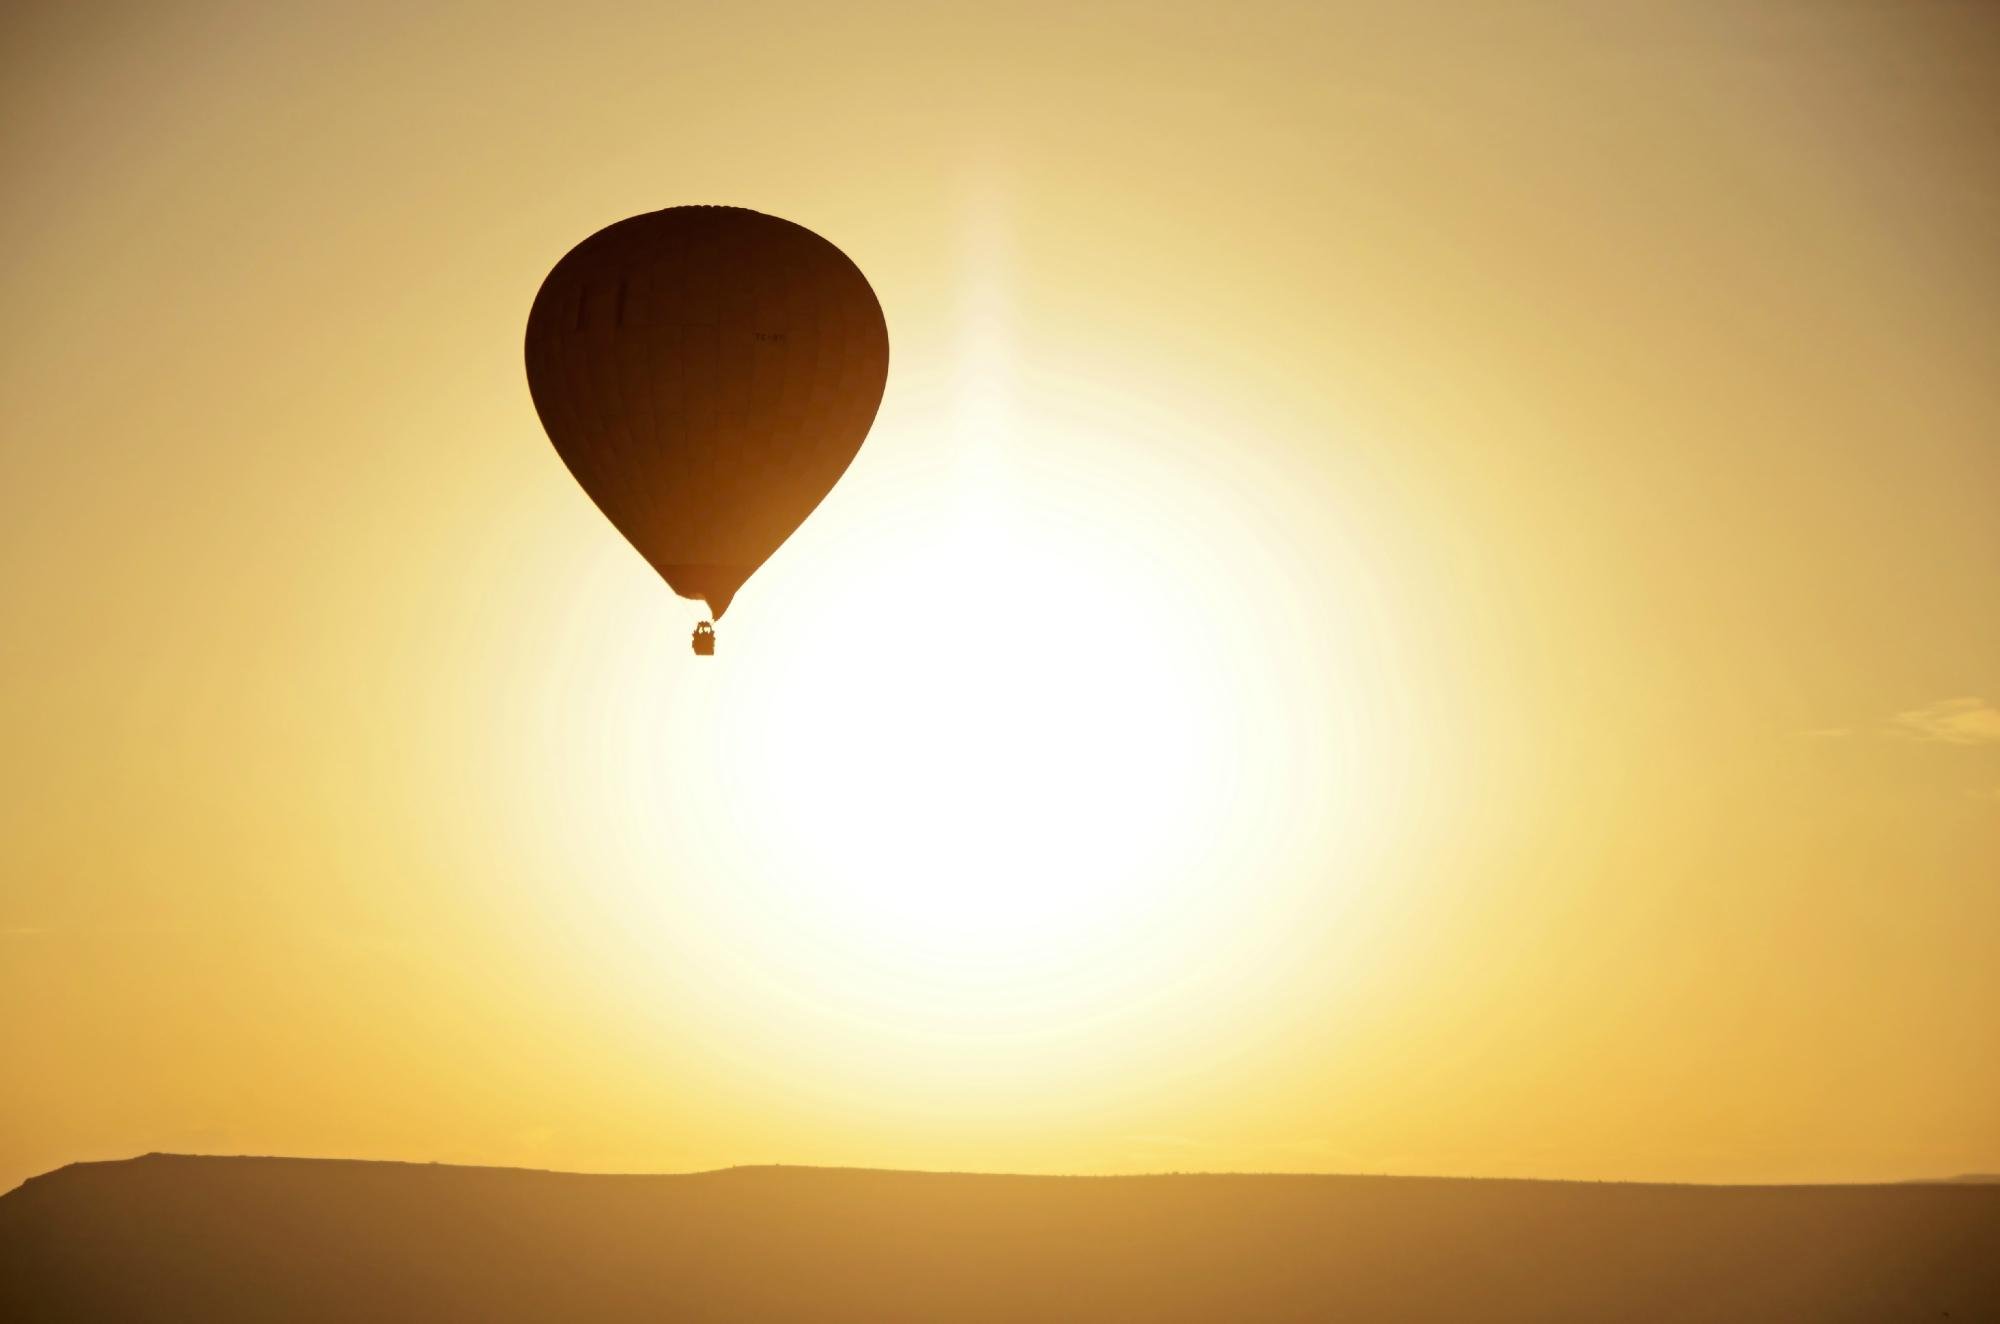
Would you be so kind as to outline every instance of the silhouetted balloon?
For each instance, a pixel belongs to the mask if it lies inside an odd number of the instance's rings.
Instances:
[[[577,244],[544,279],[529,316],[524,351],[534,405],[559,455],[593,501],[678,594],[705,600],[719,619],[740,587],[821,501],[856,455],[879,406],[887,372],[888,342],[882,311],[865,277],[839,249],[802,226],[744,208],[693,206],[666,209],[617,222]]]

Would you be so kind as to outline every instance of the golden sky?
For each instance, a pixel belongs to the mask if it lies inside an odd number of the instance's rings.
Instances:
[[[1262,1169],[1725,1180],[1852,1180],[2000,1168],[2000,168],[2000,10],[1944,0],[1824,3],[610,4],[13,5],[0,23],[0,307],[0,1186],[65,1162],[167,1148],[661,1171],[759,1161],[1059,1171]],[[756,207],[816,229],[870,275],[894,346],[882,413],[854,468],[731,609],[712,662],[688,654],[697,605],[674,598],[583,496],[540,431],[521,370],[522,325],[542,275],[580,237],[627,214],[694,201]]]

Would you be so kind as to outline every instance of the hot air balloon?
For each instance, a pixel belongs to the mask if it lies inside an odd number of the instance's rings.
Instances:
[[[718,621],[739,589],[814,509],[853,460],[874,419],[886,381],[889,342],[881,308],[861,271],[835,245],[796,223],[742,208],[687,205],[639,215],[610,225],[578,243],[546,276],[530,310],[525,340],[526,373],[536,410],[560,457],[592,500],[678,595],[703,601]],[[696,653],[713,652],[714,629],[704,621],[693,639]]]

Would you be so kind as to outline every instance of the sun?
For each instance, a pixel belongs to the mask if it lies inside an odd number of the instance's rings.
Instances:
[[[777,605],[783,638],[767,625],[724,699],[744,705],[724,719],[738,732],[722,792],[758,804],[770,827],[757,837],[758,868],[816,915],[827,940],[870,946],[876,963],[955,967],[969,976],[1068,956],[1142,920],[1158,889],[1203,850],[1204,805],[1214,769],[1215,679],[1203,673],[1207,651],[1140,568],[1075,534],[1065,538],[1003,492],[991,492],[926,543],[927,555],[859,577],[853,588]]]

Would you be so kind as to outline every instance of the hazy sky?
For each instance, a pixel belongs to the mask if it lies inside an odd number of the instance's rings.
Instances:
[[[768,1161],[1078,1171],[1235,1168],[1731,1180],[1868,1180],[2000,1167],[2000,83],[2000,10],[1983,3],[1305,3],[282,5],[11,5],[0,25],[0,335],[0,1186],[65,1162],[167,1148],[650,1170]],[[543,274],[584,234],[631,213],[688,202],[743,204],[805,223],[856,259],[887,312],[893,365],[877,429],[835,494],[737,599],[712,662],[688,654],[697,605],[673,598],[580,493],[539,430],[520,364],[524,317]]]

